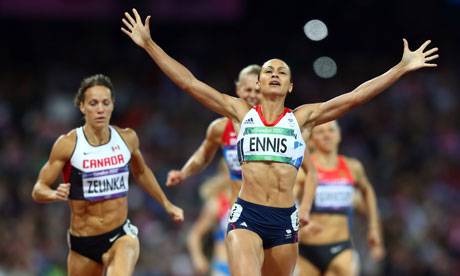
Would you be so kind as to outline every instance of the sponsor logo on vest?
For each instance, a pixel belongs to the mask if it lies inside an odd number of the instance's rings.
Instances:
[[[248,149],[251,151],[269,151],[270,149],[274,152],[278,152],[285,153],[287,150],[287,139],[285,138],[274,138],[270,139],[269,137],[263,137],[262,139],[258,137],[250,137],[249,144],[250,148]]]
[[[112,166],[120,164],[124,164],[124,158],[122,154],[117,154],[119,155],[114,156],[96,159],[84,159],[83,162],[83,168],[86,169],[98,168]]]
[[[250,118],[245,121],[244,120],[244,124],[254,124],[253,118]]]
[[[91,151],[89,152],[83,152],[84,155],[86,155],[98,152],[100,151]]]

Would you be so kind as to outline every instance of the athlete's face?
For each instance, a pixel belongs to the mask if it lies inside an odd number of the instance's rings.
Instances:
[[[260,92],[261,91],[256,89],[257,75],[253,74],[248,74],[250,75],[246,75],[240,80],[239,85],[236,86],[236,92],[239,97],[254,106],[260,103],[261,101],[261,97],[262,97]]]
[[[340,142],[341,138],[340,131],[336,122],[332,120],[331,122],[325,123],[321,125],[314,127],[312,133],[310,140],[312,145],[315,150],[330,153],[328,152],[336,151]]]
[[[106,127],[109,123],[112,113],[114,105],[111,95],[110,89],[104,86],[94,86],[87,89],[84,96],[84,101],[80,104],[80,108],[81,112],[85,115],[86,122],[92,126],[96,128]]]
[[[288,93],[292,92],[293,86],[291,82],[291,73],[290,69],[286,63],[281,60],[277,59],[273,59],[268,61],[262,66],[259,80],[256,87],[259,88],[263,95],[267,93],[274,94],[285,95]]]

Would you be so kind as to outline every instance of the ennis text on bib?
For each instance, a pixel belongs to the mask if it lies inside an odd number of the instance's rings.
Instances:
[[[89,144],[82,127],[76,128],[76,146],[71,158],[64,168],[63,174],[64,182],[71,182],[69,199],[80,200],[98,201],[117,198],[126,196],[129,188],[129,163],[131,156],[130,150],[118,132],[110,125],[110,139],[106,144],[95,146]]]
[[[239,162],[248,161],[270,161],[286,163],[294,166],[298,169],[302,163],[305,150],[305,143],[301,134],[298,123],[294,115],[290,109],[285,108],[282,114],[271,124],[267,123],[261,112],[261,106],[259,105],[253,108],[247,113],[242,122],[238,137],[238,156]]]

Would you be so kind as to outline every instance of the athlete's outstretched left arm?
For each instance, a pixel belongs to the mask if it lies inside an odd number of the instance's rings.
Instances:
[[[401,78],[404,74],[426,67],[436,67],[437,65],[429,62],[438,58],[438,54],[434,54],[439,48],[433,48],[429,50],[425,51],[426,47],[432,42],[429,40],[424,43],[415,51],[410,51],[407,40],[403,38],[404,46],[403,57],[399,63],[385,73],[362,84],[352,91],[341,95],[323,103],[304,105],[296,109],[296,117],[301,119],[300,125],[310,124],[311,127],[330,121],[334,120],[342,116],[353,108],[368,101],[385,90]]]
[[[304,192],[300,203],[299,210],[299,217],[301,226],[306,226],[309,222],[309,216],[315,195],[316,189],[318,182],[318,174],[315,166],[312,160],[307,146],[306,148],[304,158],[302,163],[302,167],[306,173],[306,179],[304,185]]]
[[[168,214],[172,217],[173,220],[177,222],[182,222],[184,218],[183,215],[183,210],[170,202],[162,190],[156,178],[150,168],[146,164],[140,151],[139,146],[139,140],[137,135],[133,129],[118,129],[120,133],[128,145],[131,151],[130,169],[136,181],[149,195],[160,203]]]
[[[385,255],[385,251],[383,241],[382,227],[381,226],[377,204],[377,201],[374,189],[368,179],[362,164],[361,162],[355,159],[348,159],[348,164],[352,173],[355,179],[356,186],[362,194],[364,207],[368,220],[368,244],[371,249],[371,254],[374,259],[381,260]]]

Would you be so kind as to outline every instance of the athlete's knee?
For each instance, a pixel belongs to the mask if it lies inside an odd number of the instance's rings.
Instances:
[[[133,237],[127,236],[120,247],[116,250],[121,252],[118,253],[122,258],[126,258],[132,262],[136,262],[138,258],[139,252],[139,241],[137,237]]]

